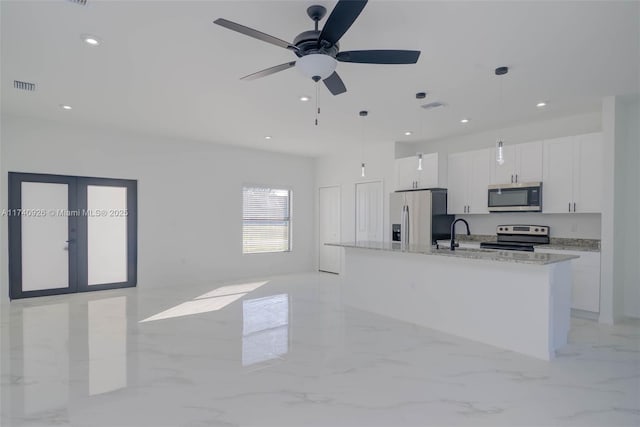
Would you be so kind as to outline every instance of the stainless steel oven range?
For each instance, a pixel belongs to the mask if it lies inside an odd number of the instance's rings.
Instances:
[[[480,244],[481,248],[494,249],[523,251],[534,252],[534,245],[549,244],[550,240],[550,227],[538,225],[499,225],[496,227],[497,241],[483,242]]]

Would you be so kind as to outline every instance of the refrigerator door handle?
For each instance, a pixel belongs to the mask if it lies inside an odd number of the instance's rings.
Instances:
[[[406,248],[409,244],[409,208],[407,205],[403,205],[402,209],[401,226],[401,246]]]

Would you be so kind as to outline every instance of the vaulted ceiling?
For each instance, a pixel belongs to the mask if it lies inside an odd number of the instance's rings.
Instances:
[[[330,12],[336,1],[88,1],[84,6],[65,0],[45,1],[1,1],[2,113],[38,117],[72,124],[110,126],[140,132],[309,155],[320,155],[338,151],[346,144],[360,144],[363,126],[366,141],[403,141],[431,139],[513,124],[599,110],[602,96],[640,91],[640,2],[584,1],[371,1],[341,41],[341,50],[380,49],[415,49],[423,51],[417,65],[370,65],[339,63],[338,70],[349,92],[334,97],[321,85],[319,95],[321,110],[318,127],[314,125],[315,84],[293,69],[253,81],[239,81],[240,77],[296,58],[290,51],[235,33],[211,23],[220,16],[289,41],[314,25],[304,12],[311,4],[323,4]],[[503,64],[511,68],[503,83],[503,107],[499,101],[499,81],[492,71]],[[35,93],[13,89],[13,79],[37,83]],[[82,41],[81,34],[97,35],[103,44],[93,48]],[[429,111],[420,108],[421,103],[444,101],[446,108]],[[419,101],[414,96],[417,91],[428,91],[427,99]],[[357,113],[366,108],[370,116],[362,120]],[[301,94],[313,97],[309,103],[299,102]],[[65,112],[58,105],[67,103],[74,108]],[[546,108],[536,108],[537,101],[548,101]],[[459,119],[471,118],[464,126]]]

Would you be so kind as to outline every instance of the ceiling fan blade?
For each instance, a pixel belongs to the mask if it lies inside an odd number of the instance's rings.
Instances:
[[[336,72],[334,71],[330,76],[323,80],[326,86],[333,95],[338,95],[346,92],[347,90],[342,80]]]
[[[292,60],[292,62],[282,64],[268,68],[246,76],[242,77],[241,80],[253,80],[267,76],[278,72],[283,71],[295,66],[296,62]]]
[[[333,45],[339,41],[357,18],[367,4],[367,0],[342,0],[337,3],[326,22],[319,37],[319,41],[327,41]]]
[[[351,51],[339,52],[336,57],[337,60],[343,62],[361,63],[376,64],[412,64],[416,63],[420,55],[421,51],[401,50],[362,50],[360,51]]]
[[[291,50],[297,51],[299,49],[290,43],[275,37],[259,31],[225,19],[220,18],[212,22],[226,28],[271,44]]]

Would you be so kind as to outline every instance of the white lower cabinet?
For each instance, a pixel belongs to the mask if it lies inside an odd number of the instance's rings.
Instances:
[[[599,312],[600,302],[600,252],[593,252],[562,250],[539,248],[535,248],[535,252],[542,253],[546,253],[572,255],[578,255],[580,258],[572,260],[572,308],[597,313]]]

